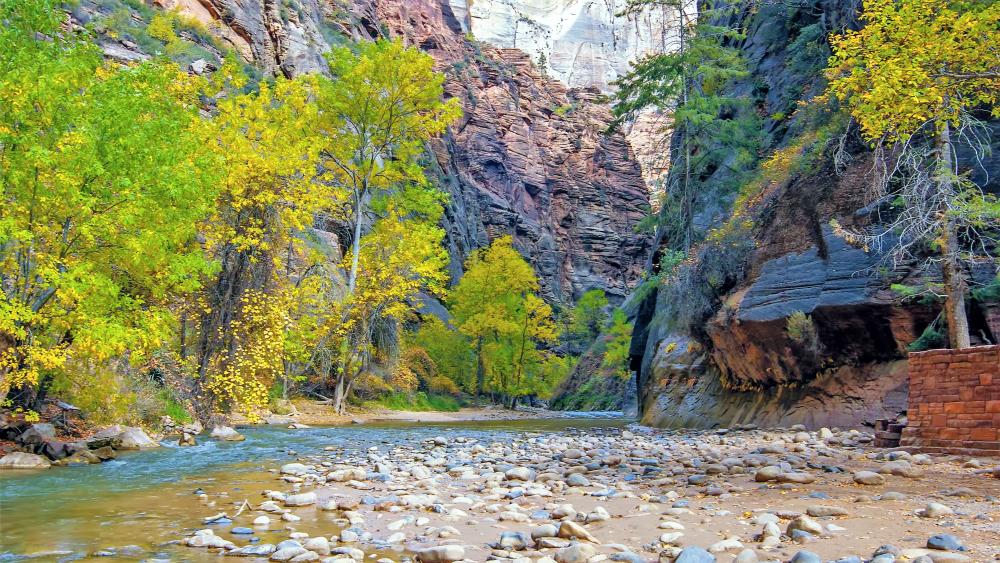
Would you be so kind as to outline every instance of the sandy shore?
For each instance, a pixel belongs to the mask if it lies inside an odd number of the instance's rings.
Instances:
[[[294,400],[294,412],[289,415],[276,415],[270,418],[272,422],[290,423],[295,422],[312,426],[321,426],[351,424],[382,421],[403,421],[428,423],[499,420],[515,420],[566,417],[566,413],[534,408],[523,408],[514,410],[493,406],[463,408],[456,412],[433,411],[396,411],[382,408],[368,409],[355,408],[346,415],[337,415],[325,402],[308,400]],[[246,420],[235,420],[236,424],[245,424]]]
[[[360,454],[328,450],[273,469],[276,483],[235,524],[246,527],[267,520],[271,529],[285,527],[289,539],[275,546],[249,545],[274,560],[345,562],[370,556],[384,563],[412,558],[424,561],[516,561],[520,563],[636,562],[789,561],[796,563],[869,561],[980,562],[1000,560],[1000,471],[992,468],[998,461],[916,455],[868,448],[869,436],[858,432],[802,431],[667,432],[636,428],[632,430],[608,429],[523,436],[509,443],[485,443],[470,439],[439,437],[415,447],[399,445]],[[208,544],[231,551],[240,546],[208,531],[186,540],[195,545]]]

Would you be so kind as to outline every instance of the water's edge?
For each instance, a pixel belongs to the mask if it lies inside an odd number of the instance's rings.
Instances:
[[[247,439],[243,442],[217,442],[202,435],[197,446],[181,448],[164,441],[165,447],[121,455],[115,460],[97,465],[77,467],[57,467],[38,473],[0,471],[0,561],[18,560],[22,555],[50,551],[71,552],[45,556],[43,560],[66,561],[84,558],[100,550],[135,545],[143,550],[133,558],[164,556],[186,561],[217,560],[217,556],[168,544],[199,525],[201,517],[230,510],[231,504],[245,499],[257,504],[261,488],[279,488],[268,470],[293,460],[299,454],[311,454],[330,446],[346,452],[362,451],[375,447],[385,451],[401,443],[412,443],[440,435],[471,437],[484,441],[508,440],[524,432],[554,432],[569,428],[622,426],[630,421],[620,418],[573,417],[561,418],[431,423],[377,422],[361,425],[320,427],[298,430],[265,426],[240,429]],[[205,506],[193,492],[200,488],[218,500],[214,506]]]

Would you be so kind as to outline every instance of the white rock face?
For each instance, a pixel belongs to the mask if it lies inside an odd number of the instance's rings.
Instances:
[[[520,49],[528,54],[553,77],[572,87],[594,86],[606,92],[611,90],[610,83],[628,70],[630,63],[644,54],[673,51],[677,45],[678,18],[676,12],[663,8],[651,8],[637,16],[622,17],[616,16],[627,6],[625,0],[449,0],[452,10],[466,32],[471,32],[477,39],[499,47]]]

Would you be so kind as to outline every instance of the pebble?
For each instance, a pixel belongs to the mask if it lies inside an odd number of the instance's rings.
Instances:
[[[692,546],[683,549],[673,562],[676,563],[712,563],[716,561],[716,557],[703,548]]]
[[[845,516],[849,513],[845,509],[833,506],[817,505],[812,505],[806,508],[806,512],[808,516],[817,517],[828,517]]]
[[[919,515],[926,518],[939,518],[945,516],[949,516],[954,514],[952,509],[940,503],[934,502],[929,502],[925,508],[919,511]]]
[[[557,563],[587,563],[590,559],[596,555],[597,551],[594,547],[589,544],[583,543],[574,543],[557,551],[554,558]]]
[[[790,563],[823,563],[823,560],[816,554],[812,552],[803,550],[798,552],[794,555],[790,561]]]
[[[800,530],[812,535],[821,535],[825,532],[823,526],[808,516],[799,516],[791,521],[787,527],[786,534],[791,535],[796,530]]]
[[[836,492],[836,486],[851,481],[835,474],[856,469],[855,460],[880,470],[853,473],[854,483],[882,485],[889,479],[919,475],[932,460],[898,452],[867,451],[865,433],[825,429],[811,434],[805,430],[728,431],[701,435],[696,441],[683,432],[639,431],[627,439],[622,431],[604,430],[544,435],[525,433],[500,441],[460,436],[409,443],[384,443],[355,453],[339,445],[320,455],[306,454],[276,470],[277,490],[266,491],[253,513],[234,519],[253,518],[255,528],[270,526],[270,518],[281,518],[283,543],[240,546],[202,530],[185,539],[188,546],[227,548],[241,555],[288,561],[414,561],[427,563],[494,560],[513,563],[570,563],[676,561],[683,563],[719,561],[746,563],[777,560],[807,563],[820,560],[796,544],[816,544],[836,563],[860,563],[849,551],[862,537],[852,537],[850,530],[861,529],[866,540],[878,525],[869,514],[881,507],[856,505],[851,511],[841,506],[852,499]],[[937,534],[927,539],[925,548],[905,554],[937,561],[968,561],[956,536]],[[296,530],[299,518],[329,521],[340,533],[330,539]],[[471,545],[468,526],[493,526],[494,544]],[[856,501],[906,501],[905,494],[890,491],[856,497]],[[899,549],[884,547],[870,558],[879,563],[899,561]],[[931,502],[919,515],[936,518],[953,514],[947,506]],[[233,527],[226,536],[245,544],[255,529]],[[754,491],[764,491],[770,500],[781,494],[794,503],[756,503]],[[696,546],[702,535],[684,535],[689,527],[714,531],[718,535]],[[953,488],[938,492],[937,498],[974,494],[970,488]],[[885,504],[885,511],[901,511],[905,506]],[[635,499],[625,509],[615,499]],[[840,518],[849,518],[853,526],[839,527]],[[599,537],[621,542],[601,546]],[[289,511],[315,505],[318,510]],[[841,553],[826,553],[835,544]],[[216,493],[206,506],[215,507]],[[992,479],[986,469],[979,478]],[[645,528],[632,524],[641,518]],[[912,536],[902,545],[914,545]]]
[[[416,554],[417,561],[424,563],[449,563],[465,559],[465,551],[464,547],[457,545],[442,545],[419,550]]]
[[[885,483],[885,477],[878,473],[870,471],[858,471],[854,473],[853,478],[854,482],[863,485],[881,485]]]
[[[956,537],[950,534],[938,534],[930,537],[927,541],[926,547],[929,549],[949,551],[963,551],[964,547],[961,541]]]
[[[292,507],[312,505],[317,502],[317,496],[315,492],[308,492],[299,494],[287,495],[283,501],[284,505]]]

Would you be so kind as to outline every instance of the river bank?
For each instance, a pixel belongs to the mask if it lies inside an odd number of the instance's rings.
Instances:
[[[380,561],[439,560],[588,561],[672,561],[683,552],[689,561],[748,561],[994,561],[1000,544],[1000,480],[994,478],[994,461],[906,454],[870,448],[864,433],[785,431],[672,432],[630,427],[620,420],[554,419],[426,423],[378,422],[334,428],[248,428],[246,443],[205,443],[193,448],[165,448],[86,468],[67,482],[3,481],[4,522],[33,517],[17,509],[52,510],[44,520],[5,527],[3,551],[21,554],[62,549],[70,554],[43,556],[55,560],[101,551],[148,560],[215,561],[220,551],[262,554],[250,560],[343,561],[370,557]],[[84,529],[95,537],[75,544],[64,537]],[[102,478],[123,481],[101,497]],[[59,487],[84,488],[68,498]],[[71,474],[63,469],[43,477]]]
[[[713,561],[816,561],[990,561],[998,557],[1000,483],[983,462],[868,449],[869,436],[856,432],[806,431],[660,432],[648,430],[593,429],[538,435],[525,434],[508,443],[443,437],[427,438],[419,446],[395,445],[350,456],[338,451],[307,456],[276,469],[275,482],[235,525],[281,527],[289,533],[287,542],[245,548],[281,560],[307,561],[335,554],[329,561],[345,561],[367,548],[410,553],[423,561],[500,560],[572,563],[587,561]],[[199,531],[185,542],[237,550],[244,543],[225,532]],[[299,522],[330,518],[329,535],[298,534]]]
[[[40,469],[56,465],[78,466],[113,459],[117,452],[155,447],[164,442],[190,447],[201,440],[216,439],[227,441],[242,441],[242,436],[230,426],[204,428],[199,422],[177,421],[168,416],[163,416],[158,424],[144,428],[121,425],[94,425],[84,418],[69,419],[63,410],[53,408],[48,410],[39,422],[28,422],[21,413],[0,412],[0,471],[11,469]],[[452,411],[426,411],[396,410],[375,405],[354,406],[345,414],[337,414],[326,401],[297,399],[284,402],[284,414],[266,412],[252,421],[239,413],[228,416],[229,424],[241,428],[264,425],[303,429],[315,426],[332,426],[395,421],[421,423],[529,420],[569,418],[598,418],[621,417],[621,412],[567,412],[528,407],[515,410],[493,405],[462,408]]]
[[[522,407],[516,410],[492,405],[477,407],[466,407],[453,412],[447,411],[422,411],[394,410],[378,407],[356,408],[344,415],[338,415],[323,401],[297,400],[292,403],[294,414],[269,417],[272,422],[295,422],[310,425],[320,426],[387,421],[399,421],[431,423],[500,420],[523,420],[565,418],[581,418],[585,415],[602,418],[620,417],[622,413],[610,412],[584,413],[560,411],[529,407]],[[236,421],[239,425],[248,424],[247,420],[241,419]]]

